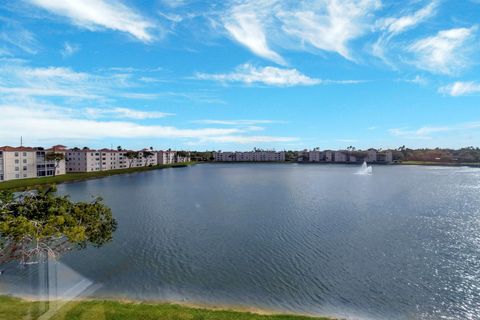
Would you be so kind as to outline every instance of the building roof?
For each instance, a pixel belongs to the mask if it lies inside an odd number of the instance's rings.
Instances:
[[[24,146],[19,147],[3,146],[4,147],[0,147],[0,151],[13,151],[11,152],[18,151],[24,152],[22,151],[28,151],[33,152],[31,151],[36,151],[37,149],[30,147],[22,147]]]

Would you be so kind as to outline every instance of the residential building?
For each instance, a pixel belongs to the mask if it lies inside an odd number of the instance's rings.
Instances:
[[[324,152],[313,150],[315,151],[309,151],[308,154],[308,161],[311,162],[321,162],[325,161],[325,154]]]
[[[175,151],[167,150],[165,151],[158,151],[157,154],[157,160],[158,164],[170,164],[175,163],[176,152]]]
[[[102,165],[101,155],[100,151],[95,150],[86,148],[81,149],[76,148],[67,150],[66,155],[66,164],[67,172],[90,172],[101,171]]]
[[[325,161],[328,162],[332,162],[334,158],[334,154],[333,151],[328,150],[326,151],[325,152]]]
[[[214,152],[214,161],[225,162],[277,162],[281,162],[285,161],[285,152],[267,151],[259,150],[254,151],[244,152],[221,152],[223,151]]]
[[[370,148],[372,149],[368,149],[367,152],[365,161],[368,163],[376,162],[377,160],[377,151],[378,150]]]
[[[0,181],[4,181],[16,179],[32,178],[65,174],[65,159],[59,159],[58,161],[52,160],[47,160],[47,154],[51,152],[61,153],[65,152],[64,146],[55,146],[49,149],[26,147],[15,147],[5,146],[0,148]]]
[[[347,154],[341,151],[335,151],[334,156],[334,162],[347,162]]]

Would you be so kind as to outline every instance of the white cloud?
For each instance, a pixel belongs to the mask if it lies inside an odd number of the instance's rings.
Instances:
[[[474,81],[466,82],[465,82],[458,81],[453,83],[439,88],[439,92],[445,94],[450,95],[455,97],[458,96],[468,95],[478,93],[480,93],[480,84]]]
[[[71,0],[28,0],[33,4],[50,12],[70,19],[76,25],[94,31],[103,28],[119,31],[127,33],[144,42],[149,42],[153,40],[153,36],[149,30],[153,28],[154,24],[131,8],[116,0],[83,0],[79,1]]]
[[[467,67],[470,63],[468,56],[470,47],[470,43],[474,38],[477,29],[476,25],[470,28],[458,28],[440,31],[434,36],[428,37],[414,42],[408,47],[408,51],[412,52],[415,56],[414,64],[419,68],[433,73],[440,74],[452,75]]]
[[[411,130],[403,128],[397,128],[389,129],[388,132],[392,135],[398,137],[406,138],[411,139],[432,139],[431,134],[434,133],[450,131],[452,129],[448,127],[431,127],[425,126],[427,127],[422,127],[416,130]]]
[[[321,80],[312,78],[302,74],[295,69],[283,69],[269,66],[267,67],[258,68],[250,64],[245,64],[236,68],[234,72],[226,74],[213,74],[197,73],[196,78],[203,80],[212,80],[224,82],[240,82],[248,84],[259,83],[274,86],[285,86],[308,85],[320,84]]]
[[[191,129],[180,129],[168,126],[148,125],[141,125],[133,122],[121,121],[101,121],[76,117],[71,110],[65,110],[62,108],[47,107],[38,105],[30,106],[0,105],[0,112],[2,116],[0,119],[0,136],[5,140],[22,134],[27,135],[32,139],[55,139],[59,137],[67,139],[75,139],[94,140],[112,137],[121,138],[161,137],[178,138],[198,138],[239,133],[240,131],[235,128],[227,128],[221,129],[213,128]]]
[[[432,1],[426,6],[413,13],[399,17],[391,17],[379,20],[377,24],[379,28],[386,31],[391,34],[398,34],[403,32],[416,26],[436,14],[436,10],[438,5],[438,1]]]
[[[242,144],[256,142],[279,142],[296,140],[296,138],[288,137],[264,136],[254,136],[246,134],[255,130],[251,128],[213,128],[209,127],[195,129],[156,125],[144,125],[129,121],[119,121],[91,119],[82,116],[81,112],[73,109],[41,104],[34,102],[20,105],[6,104],[0,104],[0,144],[11,144],[17,141],[20,134],[33,144],[52,143],[57,143],[60,136],[64,142],[71,141],[89,141],[116,138],[130,139],[151,138],[186,139],[200,143],[213,142],[223,143],[232,142]],[[129,110],[128,116],[132,115]],[[135,113],[134,117],[140,115]]]
[[[225,136],[210,136],[202,138],[199,142],[206,142],[229,143],[247,144],[258,143],[270,143],[289,142],[298,141],[299,139],[295,137],[288,137],[266,136],[256,136],[234,135],[227,135]]]
[[[356,1],[348,0],[319,0],[315,1],[303,1],[298,9],[282,8],[276,15],[281,21],[281,28],[286,34],[299,40],[302,45],[308,44],[318,49],[326,51],[335,52],[347,59],[353,60],[353,55],[349,48],[349,43],[363,35],[369,30],[370,20],[373,16],[373,12],[380,7],[380,1],[374,0],[360,0]]]
[[[18,22],[11,19],[0,16],[0,55],[11,56],[15,56],[15,51],[18,49],[26,53],[34,55],[38,53],[39,47],[40,47],[33,33],[26,29],[21,26]]]
[[[269,48],[263,24],[261,20],[265,18],[260,16],[256,8],[247,3],[234,7],[228,16],[225,18],[224,25],[226,29],[234,39],[251,50],[255,54],[280,64],[284,65],[286,63],[281,56]]]
[[[283,65],[286,61],[270,47],[298,50],[318,50],[335,52],[348,59],[353,60],[353,55],[349,47],[350,42],[362,36],[370,30],[373,18],[373,14],[380,6],[380,0],[315,0],[291,2],[274,0],[245,0],[236,1],[222,17],[222,21],[225,28],[234,39],[247,47],[257,55]]]
[[[404,46],[394,42],[393,39],[398,35],[416,27],[436,14],[438,5],[438,1],[434,0],[424,7],[414,12],[398,17],[390,17],[377,20],[376,24],[376,28],[382,32],[378,39],[371,46],[371,53],[393,69],[397,69],[396,62],[388,56],[392,51],[400,49],[401,51],[405,50]]]
[[[120,118],[140,120],[149,119],[156,119],[174,115],[174,114],[155,111],[143,111],[119,107],[114,108],[101,108],[103,109],[95,108],[86,108],[85,111],[88,116],[95,118],[107,117],[112,118]]]
[[[411,139],[419,139],[428,140],[433,139],[433,135],[440,133],[444,133],[461,132],[480,128],[480,122],[469,122],[465,123],[461,123],[453,124],[445,126],[424,126],[417,129],[401,128],[397,128],[389,129],[388,131],[391,135],[402,138]]]
[[[72,44],[68,42],[65,42],[61,51],[60,52],[63,57],[67,57],[72,55],[79,51],[80,47],[80,46],[76,44]]]
[[[239,82],[249,84],[259,83],[271,86],[287,87],[294,86],[308,86],[322,84],[352,84],[366,82],[362,80],[325,80],[312,78],[301,73],[295,69],[291,69],[279,68],[270,66],[266,67],[256,67],[248,63],[239,66],[233,71],[235,72],[220,74],[213,74],[199,73],[195,74],[195,78],[202,80],[212,80],[222,82]]]
[[[209,124],[229,125],[234,126],[251,126],[261,124],[283,123],[283,121],[269,120],[214,120],[207,119],[203,120],[198,120],[192,121],[196,123]]]
[[[11,65],[5,65],[0,67],[0,95],[7,95],[35,96],[52,97],[70,97],[88,99],[99,98],[99,91],[106,85],[98,85],[98,78],[82,72],[76,72],[68,68],[58,67],[36,68],[31,68],[20,64],[13,64]]]

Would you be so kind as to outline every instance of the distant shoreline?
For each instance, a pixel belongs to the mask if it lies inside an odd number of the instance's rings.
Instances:
[[[211,161],[209,162],[201,162],[201,163],[224,164],[239,164],[243,163],[248,164],[290,164],[313,165],[358,165],[356,166],[363,164],[360,162],[311,162],[277,161]],[[424,161],[403,161],[399,162],[386,163],[378,162],[368,163],[369,165],[388,166],[414,165],[423,166],[437,166],[460,167],[469,167],[480,168],[480,163],[459,163]]]

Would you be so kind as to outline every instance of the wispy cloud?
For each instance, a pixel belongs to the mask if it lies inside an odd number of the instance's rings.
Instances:
[[[206,73],[196,73],[194,78],[201,80],[211,80],[221,82],[236,82],[250,85],[256,83],[271,86],[285,87],[300,86],[309,86],[323,84],[353,84],[365,82],[364,80],[336,80],[312,78],[303,74],[296,69],[280,68],[270,66],[264,67],[257,67],[247,63],[239,66],[231,73],[210,74]]]
[[[295,69],[287,69],[272,67],[271,66],[258,68],[250,64],[245,64],[236,68],[234,72],[225,74],[213,74],[197,73],[195,78],[203,80],[211,80],[223,82],[239,82],[247,84],[260,83],[272,86],[287,86],[310,85],[315,85],[321,83],[321,80],[308,77],[309,76],[304,75]]]
[[[140,120],[149,119],[156,119],[174,115],[175,114],[156,111],[143,111],[132,109],[120,107],[113,108],[86,108],[85,111],[88,116],[95,118],[101,118],[105,117],[112,118],[120,118]]]
[[[227,125],[236,126],[249,126],[263,124],[284,123],[284,121],[272,120],[219,120],[205,119],[203,120],[197,120],[193,121],[194,123],[209,124]]]
[[[435,36],[428,37],[414,42],[408,47],[408,51],[414,54],[415,58],[414,63],[418,68],[429,71],[433,73],[451,75],[456,74],[465,68],[470,64],[469,55],[470,46],[475,38],[477,27],[475,26],[469,28],[458,28],[439,31]]]
[[[40,46],[33,33],[23,27],[18,22],[11,19],[0,16],[0,55],[13,56],[17,55],[15,51],[19,51],[30,54],[37,54]]]
[[[377,30],[382,31],[376,42],[371,45],[371,53],[375,56],[380,59],[386,64],[395,69],[397,68],[397,62],[389,56],[392,51],[397,50],[403,51],[405,46],[403,44],[399,45],[394,40],[397,36],[409,30],[416,28],[422,23],[431,18],[437,13],[438,1],[434,0],[425,6],[416,11],[408,12],[401,16],[382,18],[378,19],[375,26]]]
[[[260,15],[261,11],[259,11],[257,6],[252,5],[252,4],[248,2],[233,7],[229,13],[224,19],[224,24],[225,28],[234,39],[251,50],[255,54],[280,64],[284,65],[285,63],[284,59],[278,54],[269,48],[267,41],[267,37],[265,32],[265,28],[262,22],[266,17]]]
[[[144,42],[154,41],[154,37],[150,30],[155,27],[154,23],[131,8],[116,0],[88,0],[76,1],[54,0],[29,0],[30,3],[57,15],[70,19],[72,23],[80,27],[93,31],[99,30],[103,28],[119,31],[127,33]]]
[[[373,19],[373,14],[380,6],[380,0],[323,0],[288,2],[273,0],[254,1],[250,0],[236,2],[227,11],[222,19],[226,30],[234,39],[248,48],[257,55],[280,64],[285,65],[285,60],[275,51],[271,49],[272,45],[278,48],[285,48],[297,50],[308,50],[312,49],[337,53],[346,58],[352,60],[353,56],[348,44],[368,32]]]
[[[210,136],[200,139],[200,142],[206,142],[229,143],[246,144],[259,143],[280,143],[297,141],[300,140],[296,137],[290,137],[268,136],[257,136],[235,135],[230,135],[226,136]]]
[[[397,128],[389,129],[388,132],[392,135],[398,137],[409,139],[421,139],[428,140],[433,139],[433,135],[440,133],[452,132],[455,131],[463,131],[475,129],[480,129],[480,122],[468,122],[466,123],[460,123],[443,126],[424,126],[417,129],[401,128]]]
[[[288,35],[296,39],[303,45],[309,45],[314,48],[326,51],[335,52],[347,59],[353,60],[353,55],[349,48],[349,43],[353,40],[363,35],[368,31],[374,11],[380,8],[380,1],[374,0],[361,0],[357,1],[347,0],[319,0],[315,1],[302,1],[297,8],[282,7],[276,14],[277,18],[281,21],[281,29]]]
[[[437,10],[438,5],[438,1],[433,1],[424,7],[416,11],[402,16],[396,17],[390,17],[381,19],[377,22],[377,26],[382,30],[384,30],[393,35],[401,33],[406,31],[416,26],[435,15]]]
[[[119,121],[92,119],[83,116],[74,110],[56,106],[42,105],[38,103],[29,103],[21,105],[0,104],[0,136],[5,143],[10,143],[18,139],[18,135],[22,135],[33,143],[57,142],[60,136],[64,141],[79,140],[86,142],[111,138],[137,139],[142,138],[157,138],[180,139],[200,142],[198,143],[213,142],[224,143],[233,142],[240,143],[267,142],[280,142],[297,140],[292,137],[262,136],[249,135],[250,129],[246,128],[216,128],[208,127],[195,129],[156,125],[144,125],[129,121]]]
[[[74,44],[67,42],[65,42],[60,52],[63,57],[68,57],[74,54],[79,51],[80,47],[78,44]]]
[[[439,92],[448,95],[456,97],[457,96],[472,95],[470,94],[480,93],[480,83],[479,83],[472,81],[466,82],[458,81],[453,83],[439,88]]]

